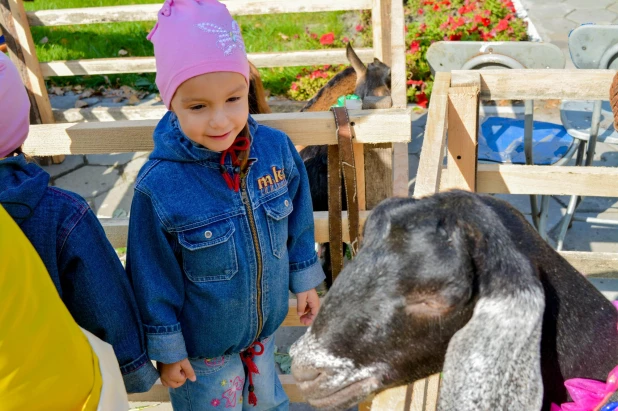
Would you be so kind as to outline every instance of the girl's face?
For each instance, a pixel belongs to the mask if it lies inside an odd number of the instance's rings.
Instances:
[[[171,108],[178,117],[183,132],[193,141],[213,151],[220,152],[230,147],[238,135],[246,125],[249,112],[248,95],[248,86],[243,75],[233,72],[213,72],[200,75],[187,80],[179,86],[171,102]]]

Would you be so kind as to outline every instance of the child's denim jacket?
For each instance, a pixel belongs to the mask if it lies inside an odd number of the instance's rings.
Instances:
[[[112,345],[119,363],[126,389],[129,393],[148,391],[159,376],[146,354],[143,329],[129,280],[99,221],[83,198],[76,194],[54,187],[48,187],[50,175],[34,163],[29,162],[21,155],[0,160],[0,202],[26,235],[40,256],[63,302],[77,323],[82,327]]]
[[[131,210],[127,265],[143,320],[150,358],[165,363],[176,362],[185,358],[209,358],[241,352],[255,341],[272,335],[288,313],[289,290],[298,293],[315,288],[325,277],[315,252],[312,206],[306,171],[303,163],[290,140],[283,132],[260,125],[249,116],[251,139],[249,168],[241,180],[241,188],[237,193],[229,188],[221,174],[220,154],[195,144],[184,135],[174,114],[168,111],[154,131],[155,149],[139,173]],[[228,155],[224,167],[231,173],[231,163]]]

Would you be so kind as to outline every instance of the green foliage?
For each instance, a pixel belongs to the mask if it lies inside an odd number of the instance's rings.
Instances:
[[[300,101],[305,101],[311,98],[335,75],[342,70],[346,66],[340,65],[336,66],[322,66],[321,68],[315,67],[311,69],[304,68],[297,77],[297,80],[292,83],[288,94],[292,99]]]

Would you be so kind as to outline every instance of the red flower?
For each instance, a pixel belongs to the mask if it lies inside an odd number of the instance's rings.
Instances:
[[[355,25],[355,30],[358,32],[360,32],[364,30],[364,26],[360,24],[359,23],[356,27]]]
[[[417,12],[419,15],[423,15],[424,11],[422,8],[419,8],[417,11]]]
[[[316,39],[318,38],[318,35],[315,33],[310,33],[311,38]]]
[[[321,36],[319,42],[320,40],[320,44],[325,45],[330,45],[334,43],[335,37],[333,32],[329,32]]]
[[[424,0],[423,3],[423,5],[433,5],[434,3],[434,1],[432,0]]]
[[[440,6],[437,4],[436,3],[433,7],[434,12],[435,11],[439,11],[440,10]]]
[[[423,23],[419,26],[419,30],[422,32],[424,32],[426,30],[427,26],[425,23]]]
[[[332,66],[330,65],[324,65],[323,68],[323,70],[327,70]]]
[[[448,0],[444,0],[440,3],[443,5],[447,6],[451,6],[451,2]]]
[[[343,43],[349,43],[349,41],[350,41],[348,37],[343,37],[342,40]]]
[[[415,53],[419,51],[420,49],[420,43],[417,41],[413,41],[410,46],[410,51],[411,53]]]
[[[470,28],[468,29],[468,33],[472,34],[473,33],[477,32],[478,31],[478,27],[476,24],[474,25]]]
[[[404,32],[407,33],[409,29],[408,30],[408,26],[404,26]]]
[[[486,9],[488,10],[484,10],[484,14],[488,17],[490,16],[492,12],[490,11],[492,10]]]
[[[479,30],[479,34],[480,34],[483,41],[488,41],[490,40],[495,36],[491,33],[493,32],[485,32],[481,30]]]
[[[457,41],[461,40],[462,34],[452,34],[448,36],[448,40],[453,41]]]
[[[488,27],[491,22],[489,18],[483,17],[479,14],[478,14],[474,16],[474,22],[481,23],[483,26]]]
[[[294,82],[291,85],[291,90],[295,91],[298,90],[298,84]]]
[[[495,28],[496,32],[500,32],[505,30],[508,29],[509,25],[508,20],[506,19],[501,19],[498,24]]]
[[[426,94],[423,92],[416,94],[416,103],[420,106],[424,108],[426,108],[428,103],[428,100]]]
[[[407,85],[412,86],[417,86],[421,87],[422,86],[424,82],[421,80],[408,80],[407,83]]]

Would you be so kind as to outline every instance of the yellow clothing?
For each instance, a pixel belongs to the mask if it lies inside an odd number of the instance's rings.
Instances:
[[[25,236],[4,209],[0,206],[0,407],[0,411],[27,410],[96,410],[100,399],[102,383],[99,361],[83,332],[75,322],[61,300],[40,258]]]

